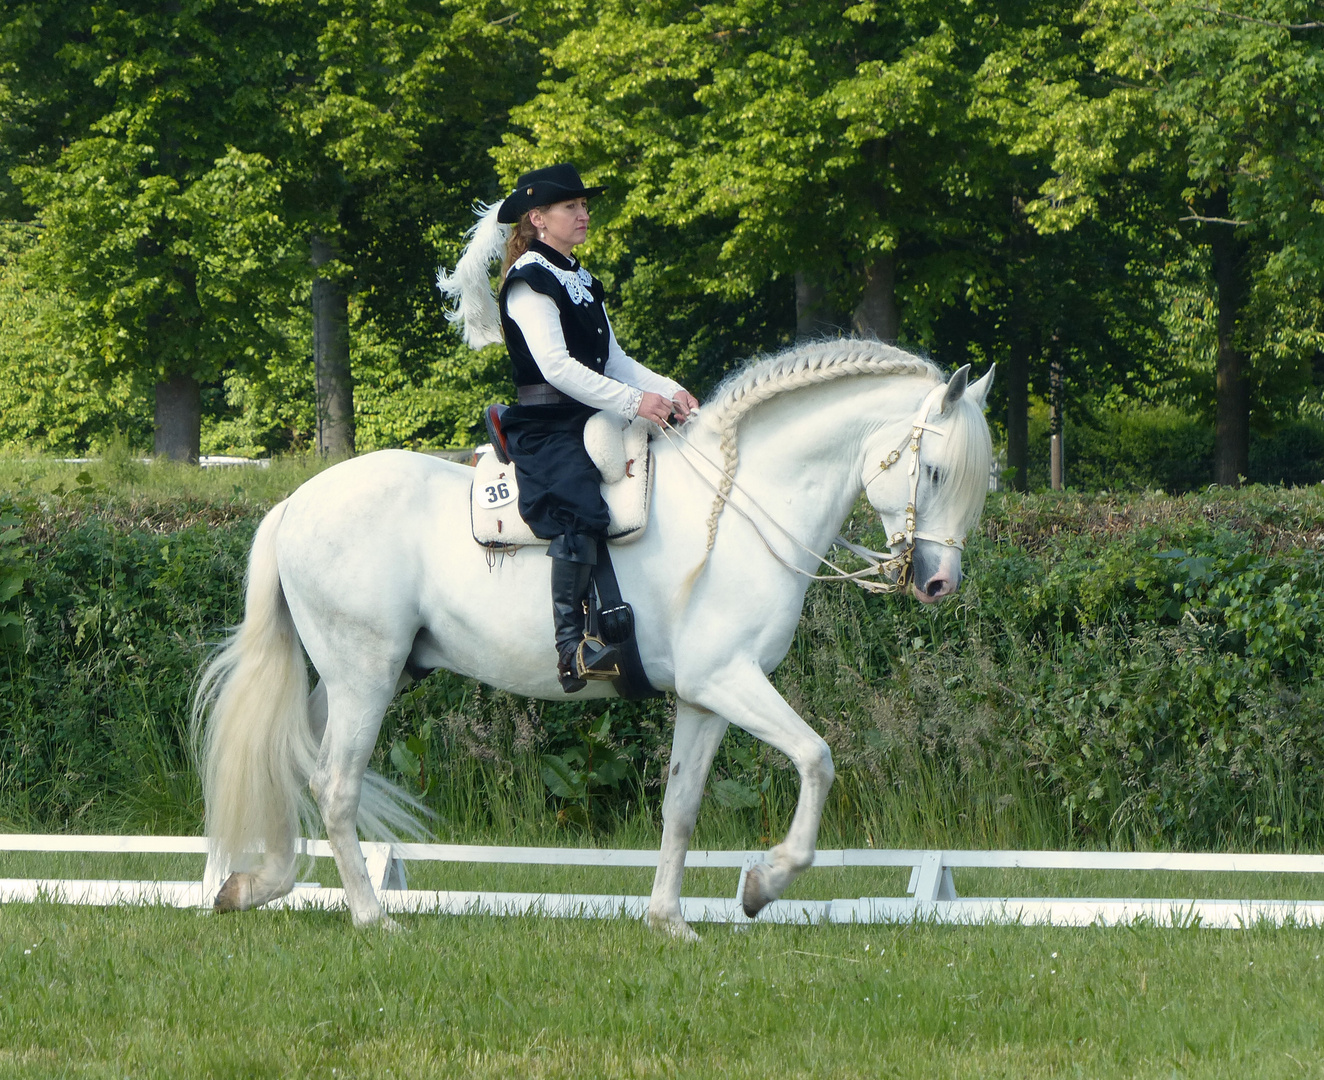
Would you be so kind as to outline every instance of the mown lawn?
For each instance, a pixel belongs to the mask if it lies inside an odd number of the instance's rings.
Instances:
[[[855,1077],[1310,1077],[1324,1073],[1324,1036],[1317,1018],[1324,985],[1324,934],[1314,930],[1057,929],[935,926],[702,928],[702,943],[688,948],[664,941],[635,923],[421,916],[403,919],[407,933],[353,932],[342,912],[265,912],[229,917],[165,909],[97,909],[38,904],[0,908],[0,1076],[9,1077]]]

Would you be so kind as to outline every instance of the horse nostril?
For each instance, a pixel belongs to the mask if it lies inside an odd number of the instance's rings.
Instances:
[[[935,576],[926,584],[926,592],[929,597],[937,597],[943,593],[947,584],[946,580],[940,577]]]

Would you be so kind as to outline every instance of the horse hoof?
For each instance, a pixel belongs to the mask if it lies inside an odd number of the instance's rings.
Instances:
[[[772,899],[765,891],[763,881],[763,867],[755,866],[749,869],[746,875],[741,899],[743,911],[747,918],[755,918],[758,914]]]
[[[361,930],[372,930],[377,929],[387,932],[403,932],[405,928],[398,923],[378,907],[363,916],[351,912],[352,923],[355,928]]]
[[[678,916],[673,918],[661,917],[654,917],[650,915],[647,920],[648,927],[655,932],[666,935],[674,941],[688,944],[697,943],[700,939],[699,935],[694,931],[684,919]]]
[[[217,893],[213,906],[215,913],[222,913],[245,910],[251,906],[251,888],[250,875],[237,872],[230,874]]]
[[[376,925],[384,932],[394,934],[405,934],[409,932],[407,927],[388,916],[383,916]]]

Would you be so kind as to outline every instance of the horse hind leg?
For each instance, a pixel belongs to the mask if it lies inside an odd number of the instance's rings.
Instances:
[[[393,928],[395,924],[386,918],[370,878],[358,838],[357,823],[364,790],[364,777],[385,711],[400,684],[409,681],[407,676],[378,682],[376,689],[359,690],[346,678],[327,683],[327,719],[317,765],[309,785],[320,810],[354,925],[359,927],[378,924]]]
[[[663,803],[663,832],[658,865],[647,917],[649,926],[684,941],[695,941],[698,937],[682,917],[680,901],[685,859],[714,755],[728,726],[726,720],[688,702],[678,701],[667,783]]]
[[[215,896],[214,910],[220,913],[245,910],[265,904],[288,894],[293,889],[297,867],[296,838],[282,829],[279,836],[269,837],[262,857],[251,868],[235,870],[228,876]],[[327,696],[325,683],[319,681],[308,696],[308,727],[314,743],[320,745],[327,721]]]
[[[217,893],[213,905],[217,913],[241,911],[261,906],[286,895],[293,889],[296,867],[295,837],[286,829],[271,829],[260,861],[251,868],[231,872]]]

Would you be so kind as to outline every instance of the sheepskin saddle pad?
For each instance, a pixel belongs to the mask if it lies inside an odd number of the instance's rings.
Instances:
[[[586,449],[603,476],[602,493],[611,513],[607,539],[614,544],[637,540],[643,533],[649,514],[652,478],[652,454],[648,444],[652,424],[639,417],[623,429],[619,417],[600,411],[588,420],[584,435]],[[471,495],[472,530],[475,541],[487,547],[502,548],[545,544],[549,542],[535,537],[518,512],[518,482],[514,463],[502,462],[496,452],[484,452],[478,457]]]

